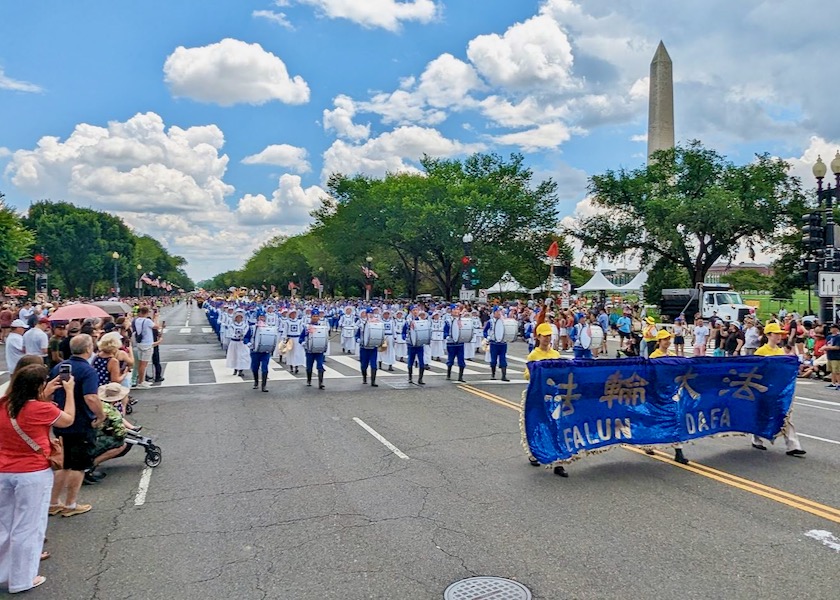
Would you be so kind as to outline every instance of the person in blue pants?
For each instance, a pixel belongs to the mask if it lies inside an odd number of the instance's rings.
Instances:
[[[464,383],[463,375],[465,367],[464,348],[464,344],[453,338],[454,328],[451,324],[455,323],[462,325],[460,317],[460,308],[454,307],[451,313],[451,320],[445,323],[443,335],[447,345],[447,380],[451,380],[451,371],[457,357],[459,370],[458,381]]]
[[[371,379],[370,387],[378,387],[376,381],[378,354],[378,347],[366,348],[360,345],[359,351],[361,372],[363,379],[363,385],[367,385],[367,373],[368,367],[370,367]],[[356,339],[361,343],[364,339],[364,330],[368,325],[370,317],[367,309],[360,312],[360,320],[357,326],[356,333]]]
[[[261,392],[268,392],[267,388],[268,368],[271,355],[271,352],[258,352],[256,348],[258,328],[268,328],[266,324],[265,315],[260,315],[255,324],[251,325],[243,340],[250,350],[251,365],[254,381],[253,389],[257,390],[259,383],[260,372],[261,374]]]
[[[408,379],[409,383],[413,383],[413,367],[416,359],[419,365],[418,385],[425,385],[423,378],[425,369],[424,356],[424,345],[412,346],[410,338],[410,332],[414,322],[420,320],[419,313],[419,307],[413,306],[409,317],[406,321],[403,327],[402,334],[403,339],[407,341],[407,349],[408,355],[407,359],[408,367]]]
[[[311,386],[313,368],[317,363],[318,375],[318,386],[321,390],[325,389],[324,382],[324,352],[312,353],[306,350],[305,357],[306,362],[305,366],[307,379],[307,386]],[[302,328],[302,331],[299,337],[299,342],[305,349],[305,339],[314,331],[313,327],[318,325],[320,320],[320,311],[316,308],[311,311],[310,317],[311,323],[307,326]]]
[[[501,370],[502,375],[501,380],[505,382],[511,381],[506,376],[508,364],[506,356],[507,348],[507,343],[503,341],[497,341],[495,335],[496,323],[503,320],[503,313],[501,308],[496,308],[491,319],[489,319],[485,325],[483,332],[483,337],[489,340],[490,361],[491,369],[491,379],[495,379],[497,363]]]

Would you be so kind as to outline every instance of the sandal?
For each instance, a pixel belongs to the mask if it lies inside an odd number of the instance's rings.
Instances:
[[[35,588],[40,586],[46,582],[46,577],[39,575],[34,579],[32,588]]]
[[[40,560],[43,561],[48,559],[51,557],[51,553],[48,551],[43,551],[40,556]]]

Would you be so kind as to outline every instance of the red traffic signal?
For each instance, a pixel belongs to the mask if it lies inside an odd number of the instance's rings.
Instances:
[[[35,262],[36,266],[43,266],[45,262],[45,257],[41,254],[35,254],[33,258],[34,262]]]
[[[470,262],[470,257],[468,256],[463,256],[461,260],[462,264],[464,265],[468,265]]]

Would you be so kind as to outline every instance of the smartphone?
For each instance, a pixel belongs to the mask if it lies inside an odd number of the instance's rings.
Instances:
[[[59,364],[59,377],[61,381],[68,381],[72,372],[72,368],[71,364],[67,363]]]
[[[164,321],[166,320],[162,321],[162,328],[165,328],[166,326],[166,321]]]

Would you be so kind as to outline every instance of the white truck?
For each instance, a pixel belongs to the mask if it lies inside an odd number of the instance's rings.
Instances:
[[[660,314],[671,322],[681,314],[684,314],[688,322],[692,324],[695,314],[700,313],[705,320],[715,316],[725,321],[737,321],[742,322],[746,316],[755,313],[755,308],[745,304],[738,293],[732,290],[728,284],[705,284],[697,284],[696,288],[676,289],[663,289],[660,305]]]

